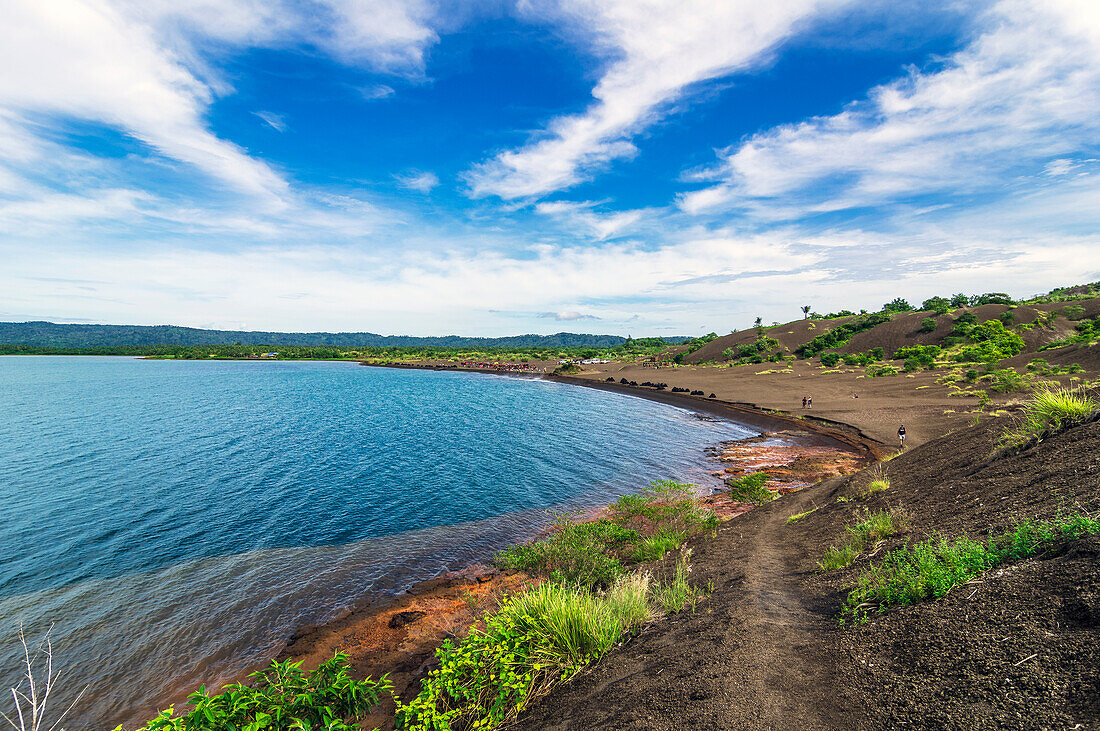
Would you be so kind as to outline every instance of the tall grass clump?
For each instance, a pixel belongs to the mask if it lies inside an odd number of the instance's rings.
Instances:
[[[637,574],[617,581],[603,597],[584,590],[549,582],[501,602],[498,612],[487,618],[485,629],[472,628],[467,636],[458,642],[447,640],[437,652],[440,667],[430,673],[417,697],[407,704],[397,701],[397,728],[418,731],[437,731],[453,729],[492,728],[513,720],[529,702],[566,681],[609,650],[625,634],[639,627],[652,616],[646,600],[649,587],[649,576]]]
[[[1024,407],[1023,413],[1015,426],[1007,430],[1001,437],[998,443],[999,449],[1006,452],[1018,450],[1043,439],[1061,430],[1083,422],[1095,414],[1100,405],[1096,400],[1082,390],[1061,388],[1038,391]]]
[[[870,566],[859,575],[856,586],[849,594],[841,615],[864,620],[869,609],[877,607],[881,611],[892,605],[908,605],[943,596],[953,587],[971,580],[985,571],[1009,560],[1018,560],[1039,554],[1060,543],[1100,531],[1100,521],[1084,514],[1045,521],[1024,520],[1011,529],[982,542],[963,536],[950,540],[939,536],[890,551],[878,565]]]
[[[848,539],[842,546],[831,546],[823,555],[822,559],[818,561],[818,566],[823,572],[848,566],[865,550],[879,541],[896,533],[903,527],[904,521],[899,515],[886,510],[868,514],[865,519],[846,528]]]
[[[235,684],[226,686],[220,694],[208,694],[204,686],[190,696],[187,703],[194,708],[184,715],[175,717],[171,707],[163,711],[143,727],[145,731],[222,731],[226,729],[261,729],[273,731],[320,728],[330,731],[359,731],[359,720],[392,688],[387,677],[357,681],[348,676],[347,655],[337,653],[311,673],[302,672],[299,661],[272,662],[268,669],[251,674],[253,685]]]
[[[730,490],[731,497],[737,501],[751,503],[755,505],[762,505],[779,497],[775,492],[768,490],[765,486],[769,479],[769,475],[762,473],[751,473],[738,478],[729,478],[726,483]]]
[[[697,597],[696,591],[689,583],[690,564],[691,550],[687,549],[678,559],[673,579],[666,584],[657,583],[653,586],[652,591],[654,598],[665,613],[675,613],[681,611],[690,603],[693,608]]]

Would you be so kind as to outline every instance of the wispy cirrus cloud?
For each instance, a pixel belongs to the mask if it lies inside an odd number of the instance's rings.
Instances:
[[[595,210],[599,204],[591,201],[554,201],[538,203],[534,209],[539,214],[552,217],[601,241],[617,237],[642,219],[644,212],[640,210],[624,210],[602,213]]]
[[[660,118],[669,104],[683,97],[694,84],[766,62],[776,46],[822,9],[841,5],[843,0],[790,0],[780,3],[729,3],[700,0],[565,0],[547,5],[523,4],[528,13],[540,19],[552,18],[580,37],[607,61],[607,68],[592,92],[593,102],[583,114],[556,117],[524,147],[505,151],[473,167],[465,176],[474,197],[495,196],[508,200],[536,197],[571,187],[589,178],[613,161],[633,156],[636,149],[630,138]]]
[[[277,114],[269,111],[256,111],[252,113],[270,127],[281,133],[287,131],[287,126],[284,115]]]
[[[394,176],[400,186],[407,189],[416,191],[427,194],[440,184],[439,178],[436,174],[429,171],[418,171],[414,170],[406,173]]]

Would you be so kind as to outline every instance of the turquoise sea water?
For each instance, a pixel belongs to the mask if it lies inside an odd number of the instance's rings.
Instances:
[[[325,620],[368,592],[397,592],[412,583],[487,557],[504,545],[525,539],[548,523],[547,510],[594,507],[661,477],[706,482],[704,447],[751,434],[750,429],[643,399],[539,380],[462,373],[366,368],[350,363],[145,361],[123,358],[6,357],[0,359],[0,657],[0,690],[17,680],[15,634],[21,622],[31,638],[52,626],[57,661],[67,669],[62,695],[90,686],[68,727],[113,728],[203,682],[215,683],[277,651],[288,635],[301,624]]]

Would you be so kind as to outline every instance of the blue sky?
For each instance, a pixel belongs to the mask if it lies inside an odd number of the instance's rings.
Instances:
[[[566,330],[647,335],[699,333],[798,317],[802,303],[823,311],[957,292],[1009,291],[1017,297],[1100,276],[1100,7],[1090,0],[714,2],[710,0],[524,0],[491,2],[352,0],[12,0],[0,14],[0,319],[183,325],[224,328],[489,335]]]

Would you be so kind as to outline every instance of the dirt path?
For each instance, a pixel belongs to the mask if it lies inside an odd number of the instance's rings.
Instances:
[[[833,692],[837,660],[821,648],[821,635],[834,621],[828,616],[836,608],[807,606],[801,580],[812,569],[806,565],[806,549],[785,523],[788,515],[813,508],[813,496],[798,493],[723,525],[717,540],[703,540],[695,547],[693,583],[702,587],[713,581],[714,593],[691,610],[670,618],[638,636],[611,661],[558,692],[551,706],[536,703],[518,726],[525,729],[699,729],[788,728],[795,717],[811,728],[852,728],[854,714],[840,706]]]

